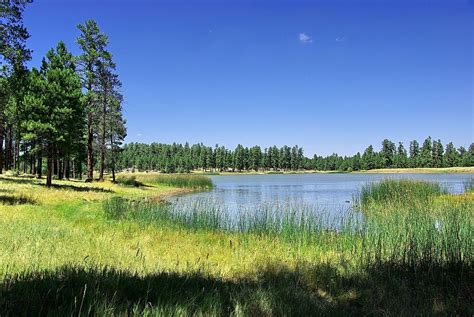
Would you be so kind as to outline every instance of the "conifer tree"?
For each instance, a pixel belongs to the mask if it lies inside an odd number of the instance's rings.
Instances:
[[[82,25],[78,25],[78,28],[81,32],[77,40],[82,52],[78,59],[78,70],[80,74],[82,82],[82,86],[85,91],[85,105],[86,111],[87,133],[86,137],[87,143],[87,181],[93,181],[94,161],[94,146],[93,144],[98,132],[97,122],[100,115],[101,106],[97,92],[99,89],[99,68],[110,55],[106,49],[108,42],[107,36],[100,31],[97,23],[93,20],[88,20]]]
[[[64,148],[72,143],[80,141],[83,130],[83,106],[81,100],[82,95],[80,87],[80,80],[76,73],[72,55],[67,50],[63,42],[59,42],[56,49],[50,49],[42,63],[40,71],[34,70],[30,78],[30,92],[25,98],[25,111],[28,115],[23,123],[24,139],[40,140],[43,151],[47,158],[47,173],[46,186],[51,187],[52,181],[53,161],[58,154],[65,155],[64,151],[58,153],[58,148]]]
[[[419,157],[420,155],[420,149],[419,144],[417,140],[414,140],[410,142],[409,155],[410,163],[410,167],[419,167],[420,161]]]
[[[21,122],[20,117],[21,113],[20,108],[26,91],[28,72],[24,63],[31,59],[31,51],[27,49],[25,43],[29,36],[27,31],[23,24],[22,17],[26,2],[7,0],[0,2],[0,113],[0,173],[1,175],[3,166],[10,168],[15,160],[15,167],[19,168],[20,130],[20,126]],[[7,137],[6,148],[6,161],[3,153],[3,144],[6,136]]]
[[[457,151],[452,142],[449,142],[446,146],[446,148],[444,156],[444,160],[446,163],[448,167],[452,167],[457,166],[458,163],[459,165],[459,155]]]

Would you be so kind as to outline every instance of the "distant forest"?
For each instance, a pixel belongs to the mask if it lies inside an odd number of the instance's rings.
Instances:
[[[212,172],[271,171],[288,171],[309,170],[332,171],[351,171],[387,168],[451,167],[460,166],[474,166],[474,142],[466,150],[463,146],[456,148],[452,142],[444,146],[440,140],[433,140],[430,136],[424,140],[421,146],[417,140],[411,141],[407,150],[401,142],[397,144],[387,139],[382,141],[380,151],[376,151],[372,145],[368,146],[363,153],[357,153],[352,156],[341,156],[335,153],[326,157],[315,155],[311,158],[305,157],[303,148],[296,146],[290,147],[285,145],[281,147],[274,146],[263,148],[259,146],[247,147],[239,145],[233,150],[220,146],[211,147],[200,144],[168,144],[154,143],[150,144],[132,143],[124,145],[117,158],[116,164],[118,169],[124,169],[146,171],[159,171],[167,173],[182,172],[189,172],[195,170],[200,170]]]

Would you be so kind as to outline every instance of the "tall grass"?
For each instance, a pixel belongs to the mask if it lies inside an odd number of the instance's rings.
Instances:
[[[1,184],[0,192],[15,195],[34,191],[38,204],[0,206],[0,315],[12,316],[63,315],[97,315],[250,316],[372,315],[376,313],[399,316],[418,315],[472,315],[474,202],[471,195],[462,200],[443,195],[415,204],[370,203],[363,213],[346,213],[340,218],[329,217],[317,205],[265,204],[254,209],[244,208],[237,214],[232,214],[221,204],[208,200],[199,200],[184,204],[158,204],[145,196],[166,193],[174,189],[162,186],[151,186],[146,190],[109,184],[113,191],[102,192],[77,190],[72,182],[69,190],[55,188],[49,189],[30,183],[5,183]],[[94,186],[109,186],[102,183]]]
[[[137,181],[136,176],[137,175],[130,175],[120,174],[116,176],[116,181],[119,185],[120,184],[128,186],[133,186],[138,187],[143,185],[141,182]]]
[[[362,187],[360,194],[355,200],[359,204],[362,206],[366,206],[370,204],[386,204],[409,205],[418,202],[427,203],[432,198],[448,192],[443,189],[439,183],[430,182],[407,179],[402,179],[398,180],[392,179],[385,179],[376,183],[370,183]]]
[[[164,225],[168,227],[173,226],[180,226],[184,228],[197,230],[201,229],[206,230],[226,230],[229,222],[226,217],[226,213],[222,212],[217,205],[208,205],[204,206],[200,199],[188,204],[185,210],[182,209],[178,211],[174,205],[149,200],[133,201],[119,197],[113,197],[103,202],[103,209],[107,218],[114,220],[132,220],[147,224]]]
[[[140,186],[143,184],[159,184],[166,185],[174,187],[182,188],[201,189],[209,189],[213,187],[212,180],[208,177],[200,175],[184,174],[172,174],[146,173],[140,173],[138,174],[119,174],[117,177],[117,182],[122,184],[129,185]]]
[[[104,210],[110,219],[128,219],[155,225],[178,226],[192,230],[227,231],[260,236],[274,237],[300,245],[324,244],[325,249],[336,250],[357,261],[362,265],[391,263],[408,269],[426,265],[440,267],[444,266],[469,267],[473,265],[474,244],[471,235],[473,231],[474,205],[472,201],[454,202],[448,199],[435,203],[429,199],[444,192],[439,185],[408,180],[394,181],[385,180],[379,183],[367,186],[361,193],[361,201],[365,203],[364,216],[357,212],[346,212],[339,218],[332,218],[322,210],[313,205],[264,204],[253,209],[239,209],[234,216],[222,205],[209,200],[196,200],[170,205],[158,204],[146,201],[138,203],[116,198],[104,202]]]
[[[464,190],[466,193],[470,192],[474,192],[474,178],[471,178],[471,179],[467,181],[464,185]]]

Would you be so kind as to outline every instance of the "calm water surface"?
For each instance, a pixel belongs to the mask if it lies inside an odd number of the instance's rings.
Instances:
[[[223,206],[232,214],[244,209],[248,210],[266,204],[289,204],[293,206],[301,204],[316,206],[322,212],[326,212],[333,215],[346,213],[350,208],[354,196],[358,194],[363,185],[381,180],[385,178],[393,178],[398,179],[403,178],[425,180],[439,183],[452,193],[462,193],[466,182],[473,178],[474,174],[284,174],[271,174],[269,175],[242,175],[210,176],[215,186],[213,190],[175,198],[176,203],[186,203],[193,200],[200,199],[209,200]]]

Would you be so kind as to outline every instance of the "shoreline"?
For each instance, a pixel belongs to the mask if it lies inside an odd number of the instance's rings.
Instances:
[[[348,172],[350,171],[323,171],[313,170],[291,171],[262,171],[254,172],[256,171],[244,172],[214,172],[192,171],[191,174],[207,176],[217,176],[246,175],[280,175],[303,174],[474,174],[474,167],[448,167],[446,168],[389,168],[381,169],[363,170]]]

